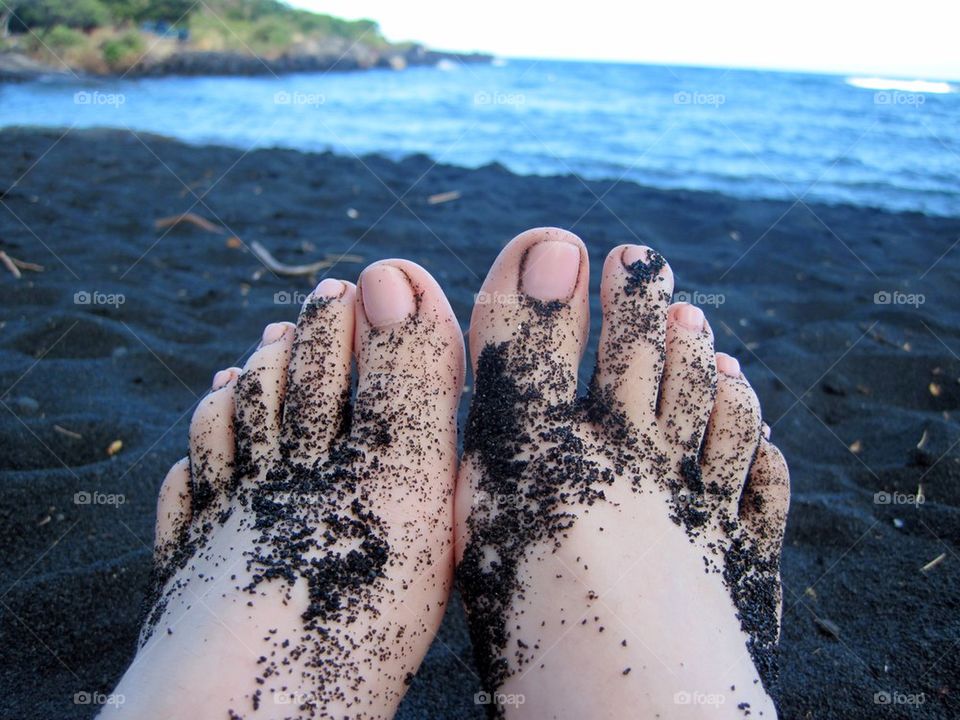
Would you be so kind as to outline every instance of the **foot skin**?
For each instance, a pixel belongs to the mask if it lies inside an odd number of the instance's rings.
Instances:
[[[779,451],[763,437],[758,401],[734,358],[714,352],[712,332],[701,311],[687,304],[670,305],[674,276],[662,257],[644,246],[618,246],[606,259],[601,290],[604,315],[598,364],[586,398],[577,399],[578,366],[588,333],[588,257],[580,239],[559,229],[538,229],[520,235],[504,249],[487,278],[472,317],[469,346],[477,380],[457,494],[458,580],[468,613],[475,650],[493,716],[555,718],[777,717],[768,690],[774,681],[780,609],[779,555],[789,496],[787,468]]]
[[[453,575],[452,503],[456,470],[456,412],[462,386],[464,360],[461,332],[448,302],[432,277],[411,262],[390,260],[365,269],[358,286],[330,279],[321,282],[305,305],[297,322],[268,325],[261,343],[244,367],[217,372],[212,390],[195,411],[190,432],[190,457],[173,466],[161,489],[158,508],[155,577],[138,653],[116,690],[126,701],[103,712],[138,718],[391,718],[439,625]],[[350,407],[351,355],[356,357],[359,377],[355,404]]]

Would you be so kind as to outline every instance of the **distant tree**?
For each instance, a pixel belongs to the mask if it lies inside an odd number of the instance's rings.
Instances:
[[[9,22],[11,28],[22,32],[28,29],[44,29],[59,25],[84,30],[88,30],[108,24],[111,19],[110,13],[101,0],[34,0],[22,4],[20,10],[13,14]]]
[[[293,11],[289,6],[277,0],[212,0],[209,6],[215,13],[237,20],[244,20],[253,21],[266,16],[272,16],[289,14]]]
[[[10,22],[16,10],[23,2],[23,0],[5,0],[0,11],[0,38],[6,38],[9,36]]]
[[[101,0],[107,7],[115,22],[131,22],[138,23],[146,21],[165,21],[171,23],[184,20],[193,8],[200,5],[194,0]]]

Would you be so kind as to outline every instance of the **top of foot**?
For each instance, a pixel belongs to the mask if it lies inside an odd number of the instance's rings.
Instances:
[[[693,717],[723,704],[725,716],[776,715],[766,689],[774,683],[780,597],[778,562],[788,494],[786,467],[778,451],[762,435],[758,401],[734,358],[714,352],[712,331],[701,310],[685,303],[671,304],[673,273],[660,254],[641,246],[620,246],[611,252],[604,267],[601,295],[604,314],[597,366],[587,393],[578,395],[579,365],[589,326],[587,254],[580,239],[559,229],[537,229],[518,236],[504,249],[484,283],[481,298],[504,298],[504,302],[477,302],[469,336],[476,377],[457,498],[459,581],[468,611],[478,662],[496,715],[552,717],[623,717],[624,706],[640,717]]]
[[[365,270],[357,287],[334,279],[322,282],[306,303],[296,324],[271,324],[245,366],[216,373],[212,390],[197,408],[190,430],[190,457],[173,468],[163,486],[158,507],[157,568],[139,652],[117,691],[127,702],[108,710],[133,717],[390,718],[440,623],[452,577],[452,500],[456,467],[456,414],[463,378],[463,347],[458,323],[436,282],[420,267],[405,261],[384,261]],[[359,375],[355,401],[351,402],[351,358],[355,356]]]

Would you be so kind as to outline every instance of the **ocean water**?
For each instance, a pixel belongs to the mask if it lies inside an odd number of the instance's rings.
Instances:
[[[489,65],[445,65],[439,68],[243,78],[176,78],[81,81],[50,80],[0,86],[0,126],[117,127],[163,134],[193,143],[220,143],[245,149],[271,146],[362,155],[377,152],[394,158],[422,152],[439,161],[473,167],[497,161],[520,174],[573,174],[592,179],[629,179],[649,186],[716,191],[736,196],[851,204],[950,216],[960,216],[960,83],[678,67],[508,59]]]

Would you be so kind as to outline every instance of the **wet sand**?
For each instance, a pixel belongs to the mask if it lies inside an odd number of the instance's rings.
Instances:
[[[0,640],[3,648],[1,717],[86,718],[96,714],[91,695],[109,693],[135,649],[141,600],[147,589],[156,491],[168,467],[185,453],[189,414],[217,369],[243,362],[267,322],[293,319],[313,279],[276,277],[246,249],[257,240],[282,261],[298,264],[351,253],[332,273],[353,281],[367,261],[402,256],[424,265],[444,287],[463,325],[486,270],[505,241],[528,227],[549,224],[569,228],[584,238],[590,251],[594,293],[607,249],[639,238],[667,256],[677,277],[678,296],[703,306],[717,335],[718,349],[736,356],[758,392],[775,441],[792,465],[793,495],[783,565],[785,587],[780,696],[784,718],[949,718],[960,713],[957,662],[960,517],[960,425],[960,313],[954,307],[960,262],[960,220],[855,208],[740,200],[704,193],[660,191],[623,183],[515,176],[497,165],[469,171],[415,156],[400,163],[378,158],[191,147],[154,137],[104,131],[58,133],[8,129],[0,137],[0,250],[45,267],[16,280],[0,266],[0,547]],[[479,687],[463,615],[455,602],[401,709],[400,718],[482,718],[484,709],[473,702]],[[190,225],[157,230],[154,220],[189,211],[228,229],[221,235]],[[599,330],[599,305],[594,294],[592,340],[580,375],[590,378]],[[461,197],[431,205],[429,196],[452,191]]]

